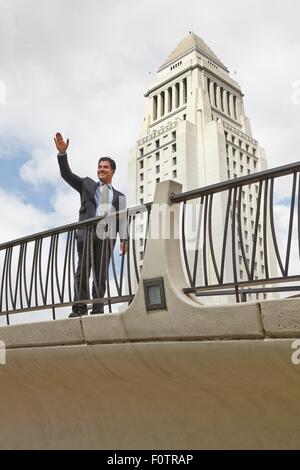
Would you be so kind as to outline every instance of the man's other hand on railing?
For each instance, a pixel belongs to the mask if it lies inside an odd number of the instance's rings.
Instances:
[[[126,254],[128,249],[127,245],[127,241],[125,240],[123,241],[121,241],[120,244],[120,255],[124,255]]]

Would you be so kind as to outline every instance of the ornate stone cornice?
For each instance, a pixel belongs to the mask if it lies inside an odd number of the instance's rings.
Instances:
[[[173,129],[177,127],[177,121],[173,121],[175,122],[170,123],[164,127],[154,131],[150,134],[145,137],[144,138],[137,141],[137,145],[140,146],[148,142]]]
[[[258,141],[257,141],[251,137],[239,130],[227,123],[226,121],[222,120],[223,127],[233,133],[247,141],[253,145],[258,146]]]
[[[173,80],[175,83],[179,78],[183,79],[188,76],[188,72],[192,72],[195,69],[199,69],[199,70],[208,72],[208,73],[215,78],[219,85],[224,86],[224,83],[228,87],[229,91],[237,94],[242,97],[244,96],[240,88],[238,88],[230,81],[234,80],[229,76],[228,77],[222,76],[215,72],[209,67],[204,63],[203,65],[196,63],[198,64],[191,65],[178,72],[178,73],[149,89],[144,95],[144,97],[148,97],[153,93],[159,90],[164,92],[163,88],[166,87],[166,89],[173,84]]]

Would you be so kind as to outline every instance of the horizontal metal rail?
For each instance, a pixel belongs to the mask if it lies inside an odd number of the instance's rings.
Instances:
[[[173,194],[170,199],[173,203],[177,203],[186,201],[216,193],[221,192],[239,187],[245,185],[253,184],[266,179],[285,176],[299,171],[300,167],[300,162],[296,162],[291,164],[285,165],[268,170],[266,170],[248,175],[229,180],[224,181],[207,186],[206,187],[193,190],[178,194]]]
[[[296,292],[300,291],[300,286],[282,286],[277,288],[273,287],[261,288],[254,289],[256,288],[241,289],[239,290],[241,297],[241,302],[247,302],[247,295],[259,294],[266,293],[271,293],[292,292]],[[229,289],[227,290],[221,290],[202,292],[196,292],[196,297],[203,297],[226,296],[235,296],[235,289]]]
[[[271,284],[281,284],[295,282],[299,281],[299,276],[290,276],[283,279],[282,277],[272,278],[267,280],[261,279],[253,281],[243,281],[239,282],[239,286],[241,290],[245,290],[246,287],[251,286],[251,288],[257,286],[263,286]],[[235,283],[225,283],[221,285],[217,284],[203,287],[199,286],[192,288],[185,288],[183,289],[186,294],[205,295],[206,292],[210,294],[218,290],[222,290],[231,289],[235,287]],[[288,290],[292,287],[294,287],[290,290],[300,290],[300,284],[297,286],[289,286],[285,287],[281,286],[277,288],[274,288],[278,291],[287,289]],[[257,287],[256,290],[259,291],[264,291],[269,290],[270,292],[273,290],[273,287]]]
[[[189,287],[183,289],[185,293],[199,296],[230,295],[234,293],[237,303],[253,294],[283,292],[300,289],[300,162],[290,164],[237,178],[172,196],[172,203],[182,203],[181,236],[183,263]],[[282,177],[289,177],[290,184],[284,184],[284,198],[280,192],[280,207],[286,220],[283,228],[274,199],[277,184],[282,184]],[[297,283],[289,288],[277,286],[273,288],[272,284],[283,284],[288,282]],[[190,226],[196,226],[196,232],[191,243]],[[190,206],[196,208],[196,214],[190,210]],[[255,285],[255,291],[250,290]],[[245,290],[246,285],[250,288]]]
[[[77,222],[72,223],[57,227],[34,234],[0,244],[0,251],[6,249],[10,247],[16,246],[26,242],[27,243],[34,241],[40,238],[44,238],[63,233],[73,230],[79,229],[83,229],[96,224],[103,220],[103,217],[94,217],[96,218],[87,219],[83,221]],[[139,213],[150,212],[151,210],[152,203],[145,203],[147,204],[131,207],[123,211],[120,211],[114,214],[105,216],[109,219],[118,216],[122,216],[122,214],[126,214],[129,217]]]

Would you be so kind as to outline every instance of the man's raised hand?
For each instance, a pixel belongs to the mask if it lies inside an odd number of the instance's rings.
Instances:
[[[69,145],[69,139],[65,142],[61,134],[60,133],[56,133],[56,137],[54,137],[55,144],[57,149],[60,153],[65,153]]]

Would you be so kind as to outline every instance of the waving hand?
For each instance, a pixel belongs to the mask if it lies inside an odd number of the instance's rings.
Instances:
[[[57,149],[60,153],[65,153],[69,145],[69,139],[65,142],[61,134],[58,132],[57,134],[56,132],[56,137],[54,137],[55,144]]]

